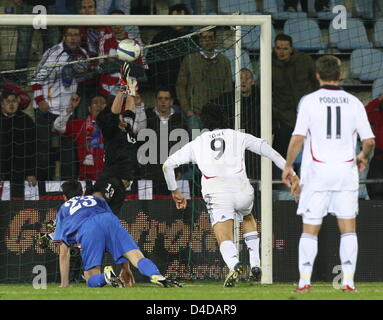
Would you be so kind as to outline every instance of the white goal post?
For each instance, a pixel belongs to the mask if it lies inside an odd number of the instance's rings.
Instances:
[[[271,144],[272,140],[272,131],[271,127],[272,119],[272,66],[271,62],[272,44],[272,20],[270,15],[174,15],[170,18],[166,15],[60,15],[19,15],[7,14],[5,15],[0,15],[0,26],[30,26],[35,25],[41,27],[43,22],[47,25],[66,26],[71,25],[80,26],[84,25],[91,26],[131,25],[136,26],[176,26],[180,25],[187,26],[261,26],[260,47],[260,79],[261,101],[261,137]],[[262,156],[261,165],[261,221],[262,219],[261,240],[262,284],[269,284],[273,283],[272,272],[272,173],[271,161]]]

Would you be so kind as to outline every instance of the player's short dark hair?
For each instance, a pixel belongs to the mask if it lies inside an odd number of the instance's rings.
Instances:
[[[65,181],[61,186],[63,193],[66,197],[68,199],[70,199],[77,196],[82,196],[83,194],[83,189],[81,184],[79,181],[75,179],[70,179],[72,180]]]
[[[288,35],[281,33],[277,35],[275,39],[275,44],[278,41],[287,41],[289,42],[291,47],[293,46],[293,42],[292,37],[291,37]]]
[[[327,55],[320,57],[316,62],[316,71],[319,75],[321,80],[326,81],[339,81],[342,72],[341,61],[340,59],[332,55]]]
[[[186,16],[190,14],[190,11],[186,5],[182,3],[178,3],[180,4],[176,4],[170,7],[169,8],[168,12],[170,16],[173,12],[179,12],[184,11]]]
[[[203,107],[202,110],[201,115],[201,119],[203,126],[204,129],[212,130],[219,129],[224,129],[229,128],[227,116],[223,111],[223,107],[217,104],[213,103],[209,103]]]

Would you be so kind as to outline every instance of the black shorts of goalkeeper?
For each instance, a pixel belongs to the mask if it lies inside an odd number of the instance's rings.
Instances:
[[[112,210],[116,215],[119,215],[122,206],[125,199],[126,191],[132,181],[132,177],[119,174],[117,174],[111,170],[103,170],[98,177],[94,186],[94,192],[101,192],[103,196],[108,203]]]

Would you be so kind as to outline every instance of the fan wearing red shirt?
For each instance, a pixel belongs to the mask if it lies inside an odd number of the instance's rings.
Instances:
[[[89,114],[87,118],[83,119],[80,118],[68,121],[75,109],[79,105],[80,99],[76,94],[72,99],[68,108],[60,114],[60,116],[54,121],[54,129],[58,132],[74,140],[77,147],[77,154],[79,162],[79,180],[96,180],[99,173],[103,170],[104,164],[104,147],[102,134],[96,124],[96,117],[107,105],[105,98],[101,96],[96,96],[92,98],[89,106],[88,107]]]
[[[369,165],[368,179],[383,179],[383,93],[373,100],[365,107],[369,121],[373,129],[376,138],[376,146],[373,158],[371,160],[370,167]],[[367,184],[367,188],[369,196],[371,200],[383,200],[383,184],[381,183],[379,184]]]

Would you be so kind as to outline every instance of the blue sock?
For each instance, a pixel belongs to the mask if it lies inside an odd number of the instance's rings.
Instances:
[[[140,273],[148,277],[150,277],[153,275],[161,275],[161,274],[157,267],[150,259],[146,258],[141,258],[143,259],[139,260],[137,265]]]
[[[103,274],[99,274],[91,276],[88,280],[88,287],[102,287],[106,285],[107,284],[105,280],[104,274],[102,273]]]

